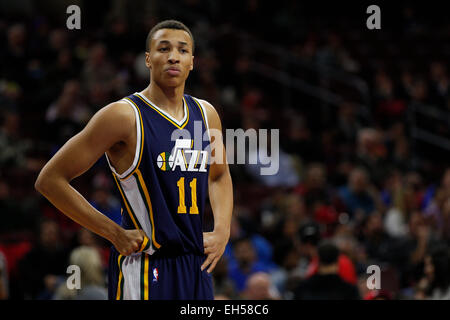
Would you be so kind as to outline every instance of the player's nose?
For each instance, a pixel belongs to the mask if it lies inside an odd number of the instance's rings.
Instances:
[[[180,61],[179,56],[179,55],[176,50],[172,50],[169,55],[168,57],[168,61],[173,64],[174,63],[176,63]]]

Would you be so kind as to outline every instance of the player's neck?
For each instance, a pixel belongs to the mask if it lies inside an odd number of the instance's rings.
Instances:
[[[155,83],[151,83],[147,88],[141,92],[150,99],[154,103],[160,108],[172,115],[176,118],[182,118],[184,110],[183,105],[183,101],[184,85],[177,87],[163,88],[159,86]]]

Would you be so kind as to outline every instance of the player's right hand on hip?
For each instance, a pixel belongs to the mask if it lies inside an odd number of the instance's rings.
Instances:
[[[143,230],[139,229],[128,230],[122,229],[123,230],[117,237],[114,245],[121,255],[128,256],[140,250],[143,243],[146,238],[148,239]]]

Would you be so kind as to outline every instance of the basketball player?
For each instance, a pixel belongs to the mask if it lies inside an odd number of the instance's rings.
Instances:
[[[215,129],[221,132],[221,122],[213,106],[203,100],[184,94],[185,81],[193,67],[194,39],[189,29],[179,21],[167,20],[156,25],[149,33],[146,43],[146,65],[150,71],[150,83],[147,88],[106,106],[97,112],[83,130],[68,141],[43,168],[36,182],[36,189],[66,215],[84,227],[109,240],[112,244],[109,272],[109,299],[214,299],[210,273],[223,253],[229,237],[233,198],[231,180],[222,139],[209,134]],[[71,180],[87,171],[105,153],[121,198],[123,213],[121,227],[90,205],[85,198],[70,185]],[[203,233],[202,221],[208,191],[214,218],[214,231]],[[207,138],[195,143],[192,138],[171,138],[174,130],[189,132],[193,138],[196,125]],[[207,160],[213,155],[219,149],[223,157],[213,162]],[[215,142],[216,149],[208,151],[209,142]]]

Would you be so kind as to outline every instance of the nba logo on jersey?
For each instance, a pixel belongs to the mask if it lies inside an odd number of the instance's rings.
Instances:
[[[157,282],[159,277],[158,269],[157,268],[153,268],[153,282]]]

